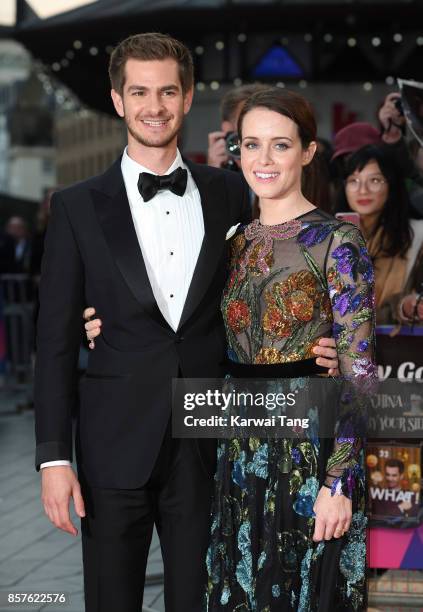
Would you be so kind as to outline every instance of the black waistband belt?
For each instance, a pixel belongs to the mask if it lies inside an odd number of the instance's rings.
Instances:
[[[327,373],[327,368],[317,365],[315,358],[287,363],[269,364],[242,364],[227,360],[225,371],[235,378],[266,378],[270,379],[283,378],[309,377],[318,374]]]

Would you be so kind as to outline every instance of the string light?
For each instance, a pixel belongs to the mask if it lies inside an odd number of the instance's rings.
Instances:
[[[304,36],[305,43],[306,42],[308,43],[311,42],[313,38],[311,33],[306,33]]]
[[[243,81],[242,80],[242,79],[238,77],[233,80],[233,84],[236,88],[237,87],[241,86]]]
[[[349,37],[347,41],[348,46],[352,48],[356,46],[357,42],[356,38],[352,37]]]
[[[423,36],[419,36],[418,38],[417,36],[416,42],[418,46],[423,46]]]
[[[73,47],[77,50],[81,49],[83,45],[81,41],[79,40],[75,40],[73,43]]]
[[[284,88],[285,87],[285,83],[283,82],[278,82],[277,81],[276,86],[280,88]]]
[[[363,85],[363,89],[366,91],[371,91],[373,88],[373,86],[371,82],[365,82]]]
[[[201,55],[203,55],[204,51],[204,47],[202,46],[197,46],[195,49],[195,53],[200,56]]]
[[[56,62],[55,61],[52,65],[52,70],[56,72],[60,71],[61,68],[60,63]]]
[[[68,61],[65,57],[65,59],[62,59],[60,63],[61,63],[61,66],[66,68],[67,67],[69,66],[69,59]]]
[[[196,89],[199,91],[204,91],[206,88],[205,84],[202,82],[198,82],[196,85]]]
[[[375,47],[377,47],[381,45],[381,39],[378,37],[373,37],[372,40],[372,45]]]
[[[96,47],[92,47],[89,49],[89,53],[93,56],[99,55],[98,54],[98,48]]]
[[[305,80],[300,80],[299,83],[298,82],[300,88],[305,89],[307,86],[307,81]]]
[[[289,44],[289,40],[288,37],[282,37],[280,43],[281,41],[281,44],[286,46],[287,45]]]
[[[393,37],[394,42],[398,43],[402,42],[403,38],[402,34],[398,33],[395,33]]]
[[[242,43],[246,42],[247,38],[247,35],[244,33],[240,33],[237,38],[238,42]]]
[[[223,41],[217,41],[215,45],[217,50],[220,51],[222,51],[224,49],[225,45]]]
[[[74,51],[70,50],[66,52],[66,57],[71,60],[72,59],[76,56],[75,55]]]
[[[109,45],[107,47],[106,45],[105,51],[109,56],[113,51],[113,46]]]
[[[328,33],[326,33],[323,38],[326,43],[331,43],[333,41],[333,37],[332,34]]]
[[[388,76],[385,81],[387,85],[393,85],[395,81],[394,77],[390,76]]]
[[[212,81],[210,84],[210,88],[213,90],[218,90],[220,87],[220,83],[217,81]]]

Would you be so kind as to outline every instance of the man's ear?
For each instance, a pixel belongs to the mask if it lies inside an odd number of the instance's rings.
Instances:
[[[312,160],[316,152],[317,148],[317,144],[315,141],[311,141],[308,146],[307,149],[303,150],[302,161],[302,165],[305,166],[309,164]]]
[[[115,90],[113,88],[111,91],[111,95],[114,106],[115,109],[118,115],[122,118],[124,117],[124,108],[122,96]]]
[[[191,87],[184,95],[184,114],[186,115],[189,111],[191,107],[193,99],[194,91],[193,87]]]

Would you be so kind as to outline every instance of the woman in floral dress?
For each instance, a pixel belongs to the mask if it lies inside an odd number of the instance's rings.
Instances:
[[[256,94],[247,101],[239,120],[242,168],[247,182],[259,198],[259,218],[239,229],[232,240],[232,264],[222,303],[232,376],[243,378],[316,376],[317,372],[312,352],[321,337],[335,335],[342,376],[360,384],[375,377],[374,341],[373,270],[360,232],[355,226],[339,221],[316,208],[303,196],[301,184],[311,178],[316,137],[315,118],[305,98],[278,88]],[[212,515],[211,542],[207,557],[208,579],[206,611],[267,612],[291,610],[302,612],[356,611],[366,609],[365,554],[365,495],[360,438],[342,437],[329,440],[309,437],[305,439],[262,439],[254,438],[223,440],[218,444],[218,459]]]

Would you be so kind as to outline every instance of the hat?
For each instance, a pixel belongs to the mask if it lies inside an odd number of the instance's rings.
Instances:
[[[374,144],[378,144],[382,143],[381,135],[378,130],[369,123],[361,122],[356,122],[346,126],[337,132],[334,139],[334,153],[331,160],[335,160],[338,156],[354,152],[364,146]]]

